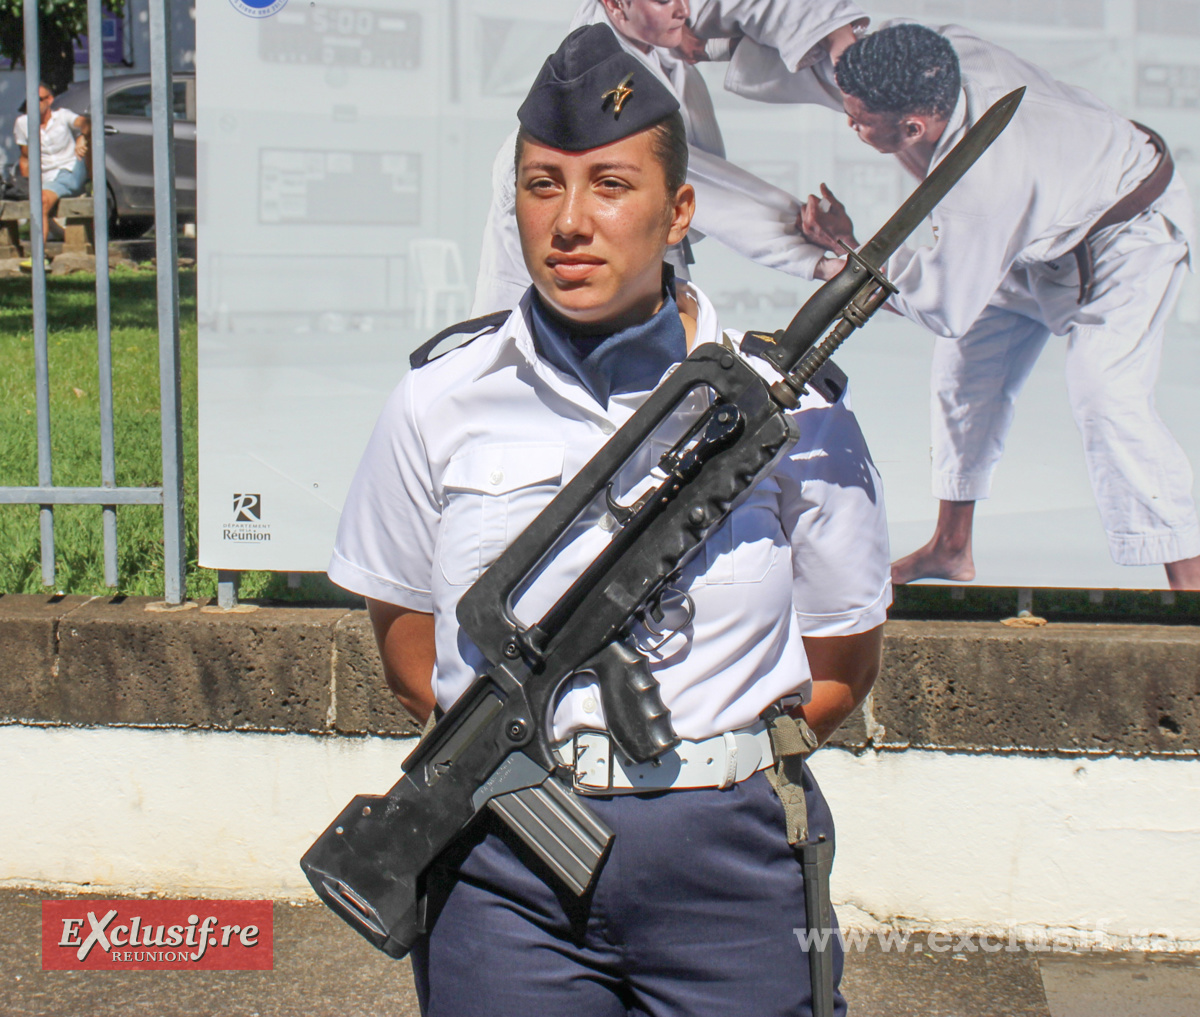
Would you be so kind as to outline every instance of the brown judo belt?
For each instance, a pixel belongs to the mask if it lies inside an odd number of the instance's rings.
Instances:
[[[1080,286],[1077,304],[1083,305],[1091,299],[1095,265],[1093,253],[1088,242],[1092,237],[1105,228],[1130,220],[1145,211],[1161,197],[1173,177],[1174,165],[1170,152],[1163,138],[1155,131],[1137,122],[1132,122],[1135,127],[1146,135],[1159,155],[1158,161],[1151,173],[1128,194],[1121,198],[1102,215],[1090,228],[1085,236],[1072,251],[1078,265]]]

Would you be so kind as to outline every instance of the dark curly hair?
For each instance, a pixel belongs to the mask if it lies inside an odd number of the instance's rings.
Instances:
[[[864,37],[846,49],[836,65],[836,80],[842,92],[859,100],[870,113],[916,114],[949,117],[957,102],[961,81],[958,59],[951,44],[937,32],[918,24],[902,24],[889,27]]]

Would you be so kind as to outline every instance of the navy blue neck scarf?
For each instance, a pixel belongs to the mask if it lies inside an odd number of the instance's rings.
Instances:
[[[534,290],[530,304],[532,335],[538,354],[545,360],[578,380],[601,406],[607,407],[610,396],[617,393],[647,391],[655,386],[670,366],[683,360],[687,354],[686,336],[672,292],[671,280],[666,281],[663,305],[657,313],[644,322],[610,334],[574,334],[567,323],[549,313]]]

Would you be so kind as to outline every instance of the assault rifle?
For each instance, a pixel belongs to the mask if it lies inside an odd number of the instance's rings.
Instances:
[[[884,227],[858,252],[846,248],[847,266],[809,299],[785,330],[746,333],[740,349],[769,362],[781,377],[771,385],[739,355],[718,343],[699,345],[463,596],[456,611],[462,629],[488,660],[489,668],[435,724],[404,763],[404,776],[385,796],[356,796],[302,858],[301,865],[316,893],[347,923],[385,953],[402,958],[426,928],[424,876],[431,865],[488,807],[502,818],[576,894],[586,892],[612,840],[612,832],[553,774],[561,767],[549,741],[549,718],[560,684],[574,673],[591,672],[598,680],[609,732],[621,752],[634,763],[652,760],[679,743],[646,660],[631,638],[634,624],[657,611],[664,595],[706,539],[794,444],[799,434],[789,413],[837,347],[897,290],[881,273],[887,259],[1005,127],[1025,92],[1021,88],[997,102],[928,176]],[[519,622],[511,604],[570,528],[601,497],[619,525],[610,542],[536,624]],[[711,395],[708,406],[659,462],[654,484],[630,506],[619,505],[612,497],[612,480],[668,417],[697,389]],[[836,375],[822,393],[832,401],[840,396]]]

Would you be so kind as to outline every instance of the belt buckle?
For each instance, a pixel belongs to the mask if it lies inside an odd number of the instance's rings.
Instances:
[[[606,731],[592,730],[579,730],[574,733],[572,741],[573,749],[572,786],[577,793],[585,794],[596,794],[611,791],[613,786],[613,759],[614,745],[610,736]],[[605,783],[584,783],[580,778],[580,766],[581,754],[585,756],[589,754],[594,757],[600,752],[604,753],[602,763],[593,765],[603,765],[602,773]],[[590,768],[585,775],[591,776]]]

